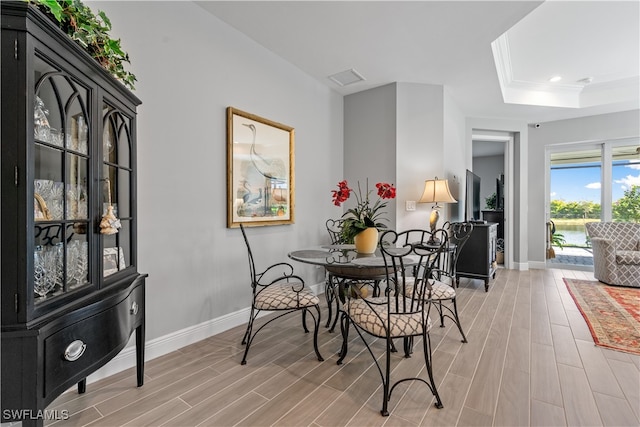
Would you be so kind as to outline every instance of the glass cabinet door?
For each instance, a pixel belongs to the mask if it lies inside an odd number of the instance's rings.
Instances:
[[[103,108],[102,163],[102,179],[103,185],[101,234],[103,234],[103,277],[107,277],[132,265],[131,255],[133,250],[132,245],[132,228],[133,214],[131,210],[132,184],[132,166],[131,161],[132,139],[131,132],[132,120],[121,111],[105,102]]]
[[[37,305],[89,284],[89,232],[91,225],[88,198],[90,151],[89,113],[88,108],[89,90],[81,85],[68,74],[55,67],[41,58],[36,57],[34,67],[35,92],[33,117],[34,135],[33,158],[33,214],[34,234],[33,255],[34,269],[33,278],[34,304]]]

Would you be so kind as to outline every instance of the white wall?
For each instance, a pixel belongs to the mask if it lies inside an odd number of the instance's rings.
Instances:
[[[288,251],[316,244],[322,239],[328,239],[323,221],[334,213],[329,192],[342,176],[343,98],[191,2],[111,2],[86,2],[95,11],[104,10],[113,25],[112,35],[122,39],[122,46],[130,55],[132,63],[129,68],[138,78],[135,94],[144,102],[138,110],[138,189],[139,271],[147,273],[147,340],[152,340],[249,307],[250,291],[246,251],[239,229],[226,229],[226,107],[230,106],[295,127],[296,221],[294,225],[264,227],[247,229],[260,268],[274,262],[286,260]],[[295,265],[311,284],[322,278],[317,269]]]
[[[545,194],[549,184],[543,179],[545,175],[545,148],[550,145],[583,142],[593,142],[640,136],[640,109],[624,112],[542,123],[540,128],[530,128],[528,156],[530,166],[529,173],[531,185],[529,189],[529,237],[529,257],[533,264],[542,266],[545,262]]]

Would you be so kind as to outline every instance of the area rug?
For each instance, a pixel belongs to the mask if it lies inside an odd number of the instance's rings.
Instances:
[[[617,287],[606,285],[598,281],[594,281],[564,278],[565,284],[588,325],[596,345],[620,351],[636,354],[640,354],[640,289],[636,288]]]

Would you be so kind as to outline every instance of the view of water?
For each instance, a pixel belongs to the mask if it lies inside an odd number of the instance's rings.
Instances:
[[[562,225],[556,224],[556,234],[562,234],[564,237],[566,245],[586,246],[586,237],[587,235],[585,226],[583,224],[569,225]]]

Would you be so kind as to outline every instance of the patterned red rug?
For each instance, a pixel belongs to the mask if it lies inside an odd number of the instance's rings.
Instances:
[[[596,345],[634,354],[640,354],[640,288],[634,288],[610,286],[597,281],[563,278],[567,287],[588,325]]]

